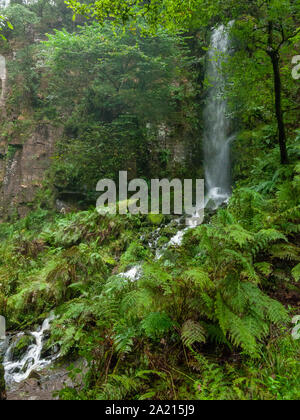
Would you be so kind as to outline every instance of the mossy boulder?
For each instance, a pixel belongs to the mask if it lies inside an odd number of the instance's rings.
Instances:
[[[12,357],[14,361],[21,360],[24,356],[29,346],[30,346],[35,343],[35,339],[33,336],[27,335],[23,335],[25,336],[20,337],[13,348]]]

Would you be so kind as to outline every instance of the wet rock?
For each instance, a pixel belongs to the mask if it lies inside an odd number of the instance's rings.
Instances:
[[[3,340],[0,339],[0,358],[3,357],[8,347],[8,342],[9,344],[8,338],[7,338]]]
[[[29,378],[20,383],[15,384],[8,392],[8,400],[56,400],[60,398],[53,394],[59,391],[65,387],[67,382],[70,386],[71,384],[68,375],[68,365],[63,367],[55,368],[46,368],[38,372],[33,371],[33,377],[29,376]],[[35,377],[39,375],[39,378]]]
[[[33,370],[29,375],[28,378],[28,380],[33,380],[37,381],[41,380],[42,376],[38,372]]]
[[[60,350],[59,346],[55,345],[52,344],[50,338],[50,334],[46,333],[47,335],[45,341],[43,341],[43,348],[41,352],[41,359],[46,360],[50,359],[54,357],[58,354]]]
[[[26,387],[37,388],[39,385],[39,381],[35,378],[29,378],[25,381],[24,386]]]

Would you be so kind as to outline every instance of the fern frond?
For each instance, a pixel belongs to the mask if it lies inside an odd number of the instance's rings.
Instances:
[[[253,234],[243,228],[242,226],[238,225],[237,225],[230,226],[230,229],[225,229],[225,234],[228,234],[228,238],[230,238],[233,242],[234,243],[238,244],[241,248],[243,247],[250,242],[253,242],[254,240]]]
[[[267,262],[262,262],[254,264],[254,266],[257,270],[259,272],[264,275],[264,276],[269,277],[273,270],[272,266],[273,265]]]
[[[184,273],[184,277],[193,282],[196,287],[198,287],[202,291],[209,290],[214,288],[214,285],[209,276],[207,272],[206,272],[202,269],[198,268],[194,268],[189,270]]]
[[[158,312],[154,313],[151,313],[143,320],[141,324],[142,328],[147,336],[154,339],[161,338],[173,327],[173,323],[172,321],[167,314]]]
[[[115,331],[114,342],[115,348],[118,353],[126,354],[131,352],[133,347],[134,341],[134,337],[136,336],[136,332],[135,328],[120,324],[117,324],[114,329]]]
[[[255,236],[255,241],[257,249],[257,250],[261,250],[266,248],[270,243],[278,241],[283,241],[288,242],[288,241],[287,237],[280,232],[274,229],[261,229]]]
[[[299,264],[293,268],[292,273],[293,276],[296,282],[298,282],[300,279],[300,264]]]
[[[184,346],[190,347],[195,343],[205,343],[206,341],[206,334],[205,330],[202,325],[201,326],[198,322],[191,320],[187,320],[182,327],[181,336]]]
[[[242,253],[235,251],[231,249],[226,249],[225,248],[224,253],[227,257],[231,257],[235,262],[242,266],[244,270],[241,274],[242,274],[250,279],[256,283],[260,281],[259,277],[256,273],[251,261],[250,262],[248,257],[247,259]]]
[[[243,320],[233,313],[226,304],[221,297],[220,293],[218,293],[216,301],[216,312],[220,327],[225,335],[228,334],[231,341],[234,345],[242,347],[246,353],[254,357],[258,357],[258,345],[253,335]]]
[[[276,244],[271,247],[270,252],[270,253],[273,258],[277,258],[282,260],[295,261],[300,261],[300,248],[295,245],[288,243],[290,244]]]

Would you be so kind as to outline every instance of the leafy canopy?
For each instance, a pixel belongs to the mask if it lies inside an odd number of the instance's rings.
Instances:
[[[116,24],[123,24],[131,21],[137,23],[145,22],[153,31],[160,26],[173,31],[183,30],[188,28],[215,22],[217,20],[224,20],[240,18],[242,16],[261,19],[265,17],[269,20],[276,21],[280,21],[283,27],[294,26],[293,16],[299,14],[300,8],[299,2],[291,0],[280,1],[276,0],[243,0],[238,2],[234,0],[153,0],[149,1],[135,0],[98,0],[88,4],[73,0],[67,0],[66,4],[74,10],[75,14],[79,14],[89,18],[97,19],[101,23],[108,19]]]

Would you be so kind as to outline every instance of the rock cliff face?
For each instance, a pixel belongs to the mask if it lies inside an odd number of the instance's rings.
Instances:
[[[0,144],[0,220],[4,220],[9,215],[17,215],[23,218],[30,209],[30,205],[34,199],[37,191],[41,186],[46,170],[49,168],[54,150],[55,141],[61,130],[52,127],[46,124],[40,124],[34,130],[30,136],[21,144],[17,139],[7,144]]]
[[[29,135],[17,136],[8,142],[0,139],[0,223],[10,216],[25,217],[31,208],[37,192],[41,188],[45,173],[50,166],[52,161],[52,157],[55,153],[55,141],[62,135],[63,127],[59,128],[46,124],[41,123],[34,128]],[[172,168],[185,162],[187,152],[185,144],[176,137],[170,137],[167,130],[160,129],[157,138],[158,143],[160,147],[170,151],[170,159],[169,166]],[[150,159],[155,159],[155,151]]]

